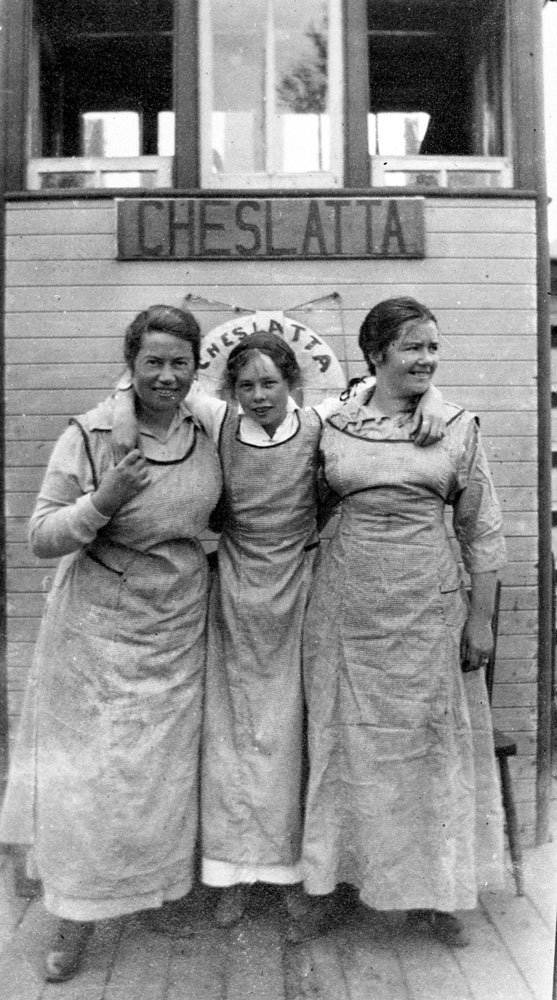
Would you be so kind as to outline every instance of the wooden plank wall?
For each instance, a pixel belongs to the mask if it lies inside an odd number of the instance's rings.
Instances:
[[[33,557],[26,543],[26,525],[52,444],[72,414],[83,412],[111,389],[119,372],[123,329],[136,312],[155,301],[180,305],[186,293],[250,309],[287,309],[335,291],[341,295],[344,332],[328,339],[350,376],[364,372],[357,346],[358,328],[367,310],[381,298],[408,293],[427,303],[438,317],[443,338],[442,357],[437,381],[447,397],[479,413],[495,480],[503,507],[510,562],[505,571],[493,714],[497,725],[516,736],[521,755],[512,768],[525,842],[532,841],[535,816],[536,655],[537,638],[536,339],[536,253],[533,200],[432,198],[426,202],[427,259],[414,261],[192,262],[116,262],[115,209],[112,201],[14,202],[7,205],[7,310],[6,323],[7,497],[10,709],[14,733],[44,598],[54,567]]]

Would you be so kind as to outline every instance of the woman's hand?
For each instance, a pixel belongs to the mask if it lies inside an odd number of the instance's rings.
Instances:
[[[461,643],[461,656],[462,670],[466,672],[476,670],[483,666],[487,666],[493,647],[493,637],[491,623],[493,614],[497,577],[497,573],[493,571],[486,571],[471,574],[471,597],[469,614],[463,633]]]
[[[461,662],[463,672],[475,671],[488,664],[493,646],[493,638],[490,620],[484,616],[471,610],[463,632],[461,644]]]
[[[141,453],[138,449],[133,449],[117,464],[109,469],[103,475],[99,486],[91,498],[96,509],[104,516],[111,517],[119,510],[122,505],[142,491],[149,484],[149,474],[145,460]]]
[[[442,395],[437,388],[431,385],[421,398],[414,417],[414,426],[411,433],[411,438],[416,445],[427,446],[435,443],[444,437],[446,433],[446,427],[445,412]]]

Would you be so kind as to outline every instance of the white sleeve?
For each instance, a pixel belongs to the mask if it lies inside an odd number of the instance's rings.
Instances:
[[[337,397],[327,397],[319,403],[312,407],[323,420],[329,416],[340,409],[348,399],[368,393],[375,385],[376,381],[375,377],[371,375],[367,375],[350,386],[348,390],[344,390],[341,396]]]
[[[80,432],[75,426],[69,426],[56,444],[49,462],[41,490],[30,521],[29,536],[32,549],[36,556],[47,559],[57,558],[77,550],[93,541],[98,531],[108,523],[110,518],[103,515],[97,510],[91,498],[94,487],[92,472]]]
[[[207,393],[202,387],[199,382],[195,381],[192,386],[184,401],[190,411],[200,423],[206,432],[217,443],[220,431],[227,407],[227,403]]]
[[[313,405],[311,408],[316,411],[322,420],[324,420],[333,413],[337,411],[343,404],[341,400],[337,397],[327,397],[319,403]]]

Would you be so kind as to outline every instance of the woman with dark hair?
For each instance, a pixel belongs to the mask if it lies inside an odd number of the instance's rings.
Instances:
[[[287,905],[293,914],[300,906],[302,723],[301,645],[302,625],[319,537],[316,528],[318,452],[323,416],[340,406],[339,400],[328,400],[314,408],[299,408],[291,395],[300,387],[301,373],[294,350],[275,333],[256,332],[237,344],[228,356],[223,393],[231,402],[209,396],[197,387],[188,395],[188,403],[218,445],[224,476],[217,574],[212,587],[209,610],[207,674],[202,747],[202,881],[222,889],[215,917],[218,926],[229,927],[240,920],[246,904],[249,883],[262,882],[287,886]]]
[[[363,902],[376,910],[409,910],[411,919],[454,947],[465,944],[467,935],[452,911],[476,907],[478,889],[499,880],[503,830],[489,707],[483,671],[493,645],[490,625],[497,571],[506,561],[500,514],[475,417],[453,404],[445,403],[446,436],[425,450],[413,447],[409,433],[416,406],[429,387],[438,363],[439,333],[433,312],[410,297],[381,301],[367,316],[360,331],[360,346],[376,378],[376,387],[327,418],[320,445],[325,480],[341,501],[339,526],[318,568],[307,611],[304,636],[304,676],[308,715],[309,777],[304,828],[302,865],[306,890],[313,898],[313,906],[289,928],[289,940],[300,941],[325,931],[335,917],[335,887],[344,882],[356,887]],[[460,554],[471,581],[470,606],[445,524],[445,509],[451,508]]]
[[[198,535],[206,528],[221,491],[222,479],[217,450],[183,402],[199,364],[200,331],[192,314],[156,304],[138,315],[126,331],[124,352],[134,385],[141,450],[134,449],[115,465],[112,458],[113,397],[71,422],[54,447],[30,524],[31,546],[39,558],[61,558],[41,627],[0,833],[3,842],[30,844],[47,910],[60,919],[46,958],[45,975],[48,982],[69,979],[77,970],[80,955],[95,921],[146,909],[156,926],[190,890],[197,829],[198,761],[205,659],[208,565]]]

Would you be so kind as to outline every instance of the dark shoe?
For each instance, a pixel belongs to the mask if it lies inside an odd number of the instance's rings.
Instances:
[[[232,886],[226,887],[221,890],[219,900],[216,908],[214,920],[217,927],[224,928],[229,928],[240,922],[245,911],[247,903],[247,886],[244,884],[237,884]]]
[[[409,922],[414,926],[427,925],[436,938],[451,947],[465,947],[470,944],[470,939],[466,933],[460,921],[451,913],[427,909],[409,911],[407,917]]]
[[[338,916],[331,896],[315,897],[307,897],[311,901],[305,912],[301,913],[291,920],[286,932],[286,939],[289,943],[296,944],[318,937],[330,930],[338,921]]]
[[[299,919],[303,919],[311,908],[315,897],[310,896],[305,892],[302,882],[286,886],[285,897],[285,905],[288,916],[294,921]]]
[[[83,922],[61,919],[51,939],[44,963],[44,977],[47,982],[63,982],[71,978],[77,973],[80,959],[87,940],[94,928],[93,922]]]
[[[441,941],[451,947],[465,947],[470,944],[470,939],[460,921],[452,913],[437,911],[432,911],[430,923],[433,934]]]
[[[190,920],[188,896],[181,899],[165,901],[159,909],[152,909],[145,912],[145,919],[148,925],[149,929],[157,933],[170,935],[183,938],[193,937],[194,932]]]

